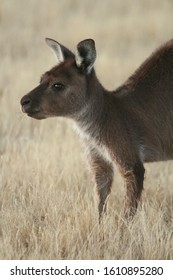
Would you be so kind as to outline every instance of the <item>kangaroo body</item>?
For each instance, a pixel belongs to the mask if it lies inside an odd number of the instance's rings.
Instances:
[[[173,159],[173,44],[173,40],[169,41],[150,56],[125,83],[114,91],[110,92],[103,88],[97,78],[93,67],[96,57],[95,42],[91,39],[85,40],[79,43],[77,47],[76,55],[60,44],[51,39],[46,39],[47,43],[52,49],[58,59],[58,65],[53,68],[42,76],[40,85],[22,98],[21,103],[23,112],[34,118],[39,119],[56,116],[63,116],[71,118],[75,121],[80,135],[86,147],[90,166],[95,179],[97,191],[99,199],[98,207],[100,219],[105,208],[107,197],[111,190],[114,172],[114,165],[118,166],[119,169],[124,178],[126,187],[125,214],[128,217],[132,217],[136,211],[143,187],[144,175],[144,163],[148,162],[161,161]]]

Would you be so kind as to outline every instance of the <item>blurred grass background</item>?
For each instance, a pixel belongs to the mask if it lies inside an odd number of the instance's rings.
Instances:
[[[94,201],[94,187],[86,168],[79,139],[72,129],[72,122],[61,118],[39,121],[28,118],[20,112],[20,98],[38,84],[41,74],[57,63],[44,42],[45,37],[53,38],[75,51],[75,47],[79,41],[88,38],[92,38],[96,41],[97,59],[95,67],[100,80],[107,89],[114,89],[127,79],[146,57],[158,46],[173,37],[173,1],[169,0],[131,0],[119,1],[109,0],[105,1],[69,0],[64,1],[46,0],[39,1],[29,0],[0,0],[0,140],[0,259],[173,259],[173,187],[172,162],[147,164],[145,186],[141,204],[133,224],[124,224],[123,230],[119,228],[122,217],[124,191],[122,179],[117,172],[109,202],[108,213],[101,228],[97,224],[97,212]]]

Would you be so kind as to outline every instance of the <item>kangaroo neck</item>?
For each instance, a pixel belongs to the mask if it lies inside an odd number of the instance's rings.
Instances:
[[[101,129],[102,125],[102,121],[104,118],[104,113],[105,101],[104,103],[105,95],[105,91],[104,89],[98,80],[95,74],[96,73],[93,73],[93,77],[87,81],[87,97],[86,104],[76,116],[75,119],[76,122],[78,127],[85,133],[91,135],[89,136],[94,136],[94,135],[98,137],[99,131]]]

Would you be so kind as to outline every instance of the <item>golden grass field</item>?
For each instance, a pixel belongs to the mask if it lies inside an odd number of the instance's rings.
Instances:
[[[173,162],[146,164],[146,172],[145,187],[139,209],[133,223],[123,222],[123,208],[125,191],[122,179],[117,171],[108,205],[108,210],[102,225],[98,226],[98,219],[94,187],[86,167],[82,151],[81,143],[72,128],[72,121],[60,118],[56,118],[40,121],[28,118],[21,112],[19,103],[22,96],[37,85],[41,74],[57,63],[44,41],[45,37],[52,37],[73,50],[80,40],[92,37],[96,42],[97,52],[96,71],[103,85],[109,89],[114,89],[124,81],[156,47],[173,37],[173,0],[135,0],[131,1],[109,0],[105,1],[73,0],[60,1],[46,0],[39,1],[17,0],[0,0],[0,6],[0,182],[0,259],[173,259]]]

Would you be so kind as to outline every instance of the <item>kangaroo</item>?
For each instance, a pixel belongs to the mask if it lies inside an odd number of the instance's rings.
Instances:
[[[136,212],[143,188],[144,174],[144,162],[163,161],[173,159],[173,44],[173,39],[169,41],[158,49],[119,87],[113,91],[109,91],[104,88],[98,80],[93,66],[96,59],[96,51],[94,39],[87,39],[79,42],[75,54],[59,43],[52,39],[46,38],[46,42],[53,51],[57,58],[58,64],[49,71],[42,75],[39,85],[21,99],[21,103],[22,111],[31,117],[39,120],[50,117],[61,116],[67,117],[74,120],[78,128],[80,136],[86,147],[88,161],[95,180],[98,197],[98,202],[99,222],[105,210],[107,199],[110,192],[113,179],[115,165],[118,167],[124,179],[126,188],[126,193],[124,209],[125,218],[132,218]]]

